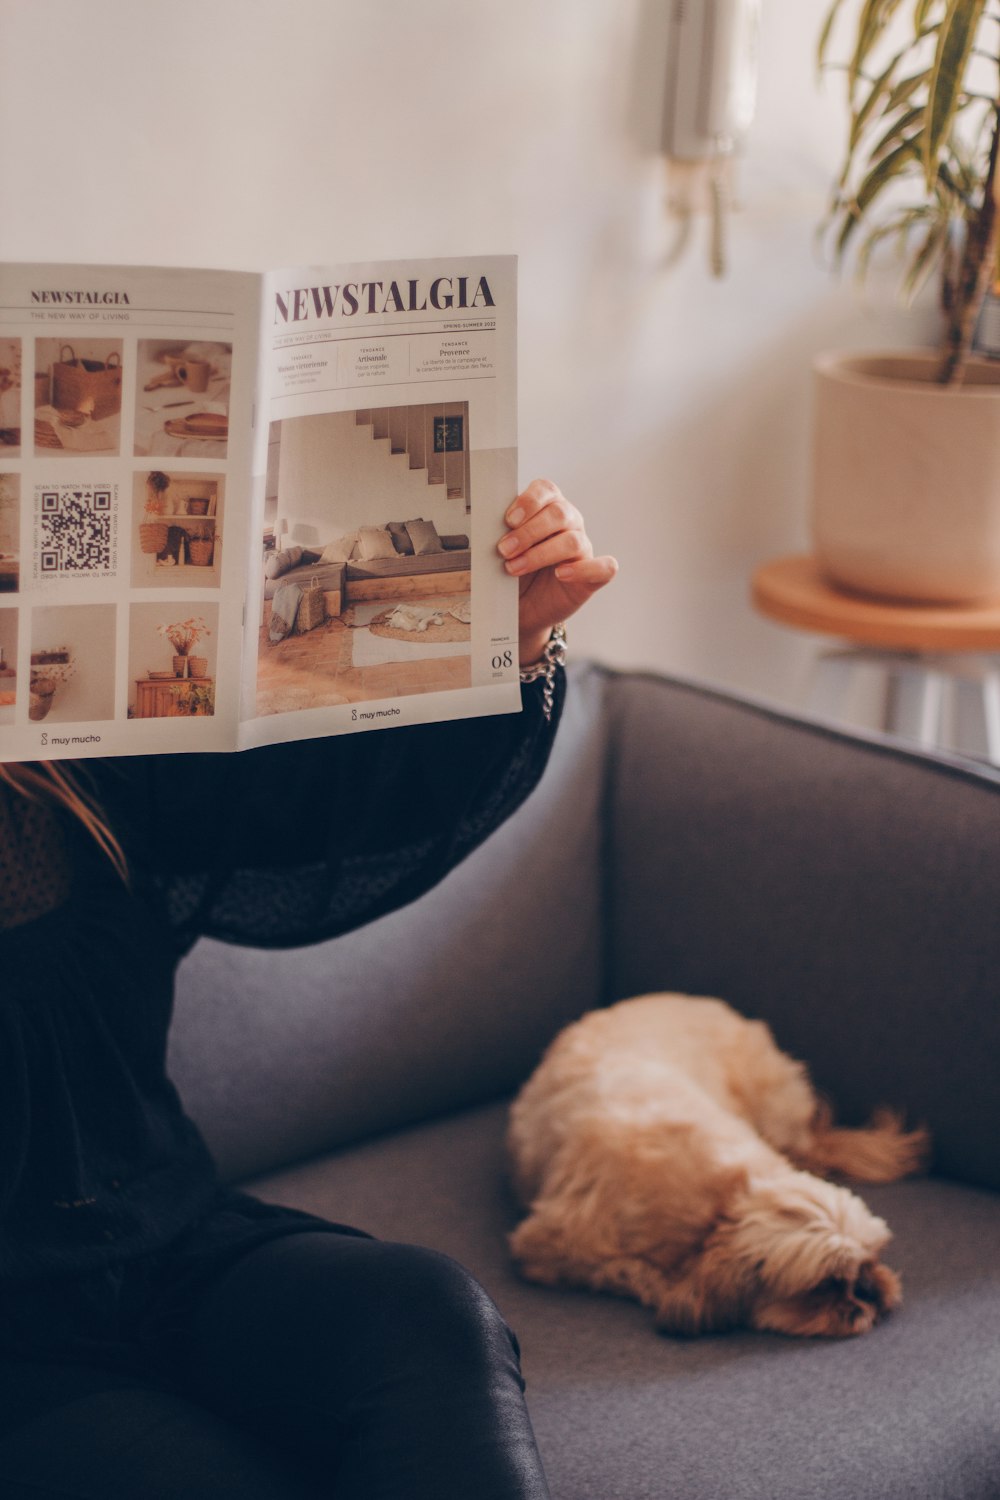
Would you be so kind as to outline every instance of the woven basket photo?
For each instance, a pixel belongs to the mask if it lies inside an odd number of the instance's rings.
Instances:
[[[91,359],[78,359],[72,346],[67,344],[61,348],[59,362],[52,365],[52,404],[61,411],[74,411],[86,408],[95,421],[116,414],[121,410],[122,373],[120,353],[112,351],[105,362]]]
[[[168,537],[168,528],[166,523],[157,523],[145,522],[140,524],[139,531],[140,548],[144,553],[153,554],[158,554],[166,548]]]
[[[296,616],[296,629],[301,632],[311,630],[325,619],[325,600],[324,593],[314,581],[313,586],[303,591]]]
[[[188,544],[189,560],[192,565],[204,567],[211,566],[214,548],[214,542],[212,538],[191,537]]]

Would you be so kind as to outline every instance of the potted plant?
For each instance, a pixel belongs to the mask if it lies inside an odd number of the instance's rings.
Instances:
[[[821,66],[842,46],[850,112],[847,150],[829,215],[839,260],[855,253],[861,275],[880,246],[892,240],[904,255],[903,291],[911,299],[934,274],[938,275],[943,332],[938,350],[821,356],[816,365],[813,530],[819,564],[834,582],[869,594],[928,602],[967,603],[1000,596],[1000,364],[969,356],[977,319],[998,268],[998,146],[1000,142],[1000,3],[996,0],[834,0],[819,41]]]
[[[170,642],[174,649],[173,667],[176,677],[188,677],[188,659],[191,649],[204,637],[212,633],[203,617],[192,617],[186,620],[169,624],[162,624],[157,627],[158,632]]]
[[[214,716],[214,684],[189,680],[178,692],[174,705],[174,711],[177,716]]]

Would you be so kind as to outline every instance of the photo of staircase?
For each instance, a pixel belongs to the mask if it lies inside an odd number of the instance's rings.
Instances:
[[[405,457],[409,471],[425,470],[427,485],[444,485],[448,499],[464,499],[469,511],[469,455],[467,442],[468,402],[453,402],[430,405],[359,409],[355,414],[356,426],[370,428],[373,442],[387,442],[388,455]]]

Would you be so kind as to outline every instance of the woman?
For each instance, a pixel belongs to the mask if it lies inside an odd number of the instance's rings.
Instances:
[[[538,1500],[548,1494],[524,1404],[516,1341],[481,1287],[448,1257],[369,1236],[221,1188],[197,1130],[186,1118],[163,1069],[176,961],[200,934],[272,947],[328,939],[414,898],[447,872],[523,800],[544,769],[563,687],[549,644],[554,628],[615,574],[613,559],[595,558],[580,515],[548,481],[535,481],[511,506],[499,552],[519,580],[523,713],[265,748],[238,756],[184,757],[185,784],[199,789],[196,816],[177,819],[177,758],[149,757],[66,766],[0,766],[0,1495],[38,1500],[299,1500],[326,1495],[351,1500]]]

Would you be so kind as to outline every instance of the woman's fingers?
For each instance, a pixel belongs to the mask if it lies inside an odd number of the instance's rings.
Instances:
[[[582,515],[549,480],[536,480],[519,496],[508,510],[506,520],[511,528],[498,544],[500,553],[508,564],[513,564],[549,538],[568,537],[570,541],[561,545],[555,552],[551,547],[543,554],[533,554],[531,566],[508,566],[508,572],[519,573],[564,560],[572,555],[589,556],[593,550],[588,538]]]
[[[564,499],[560,490],[552,481],[545,479],[536,479],[530,483],[522,493],[518,495],[509,508],[505,518],[509,527],[517,527],[532,516],[545,505],[554,499]]]
[[[535,479],[510,505],[505,518],[510,529],[497,545],[507,572],[519,579],[520,595],[519,620],[522,664],[535,661],[545,647],[553,626],[576,612],[615,576],[619,568],[614,558],[606,556],[595,559],[583,516],[551,481]]]
[[[560,565],[555,568],[555,577],[562,583],[571,587],[594,591],[607,585],[617,574],[619,565],[614,556],[606,556],[586,558]]]
[[[538,571],[548,567],[557,567],[578,559],[591,557],[593,549],[589,539],[582,528],[543,533],[544,539],[525,546],[514,555],[507,556],[505,565],[508,572],[517,576]]]

